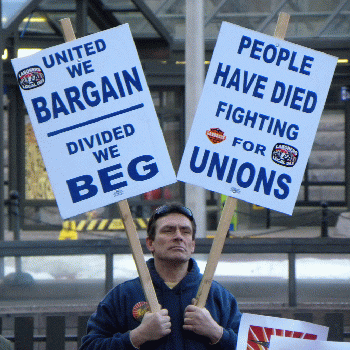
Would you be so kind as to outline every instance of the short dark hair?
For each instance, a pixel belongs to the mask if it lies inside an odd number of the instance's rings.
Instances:
[[[147,237],[153,240],[155,239],[156,227],[156,221],[160,218],[168,215],[172,213],[178,213],[183,215],[187,217],[191,221],[192,227],[192,239],[195,240],[196,228],[196,224],[191,210],[180,203],[174,202],[170,202],[172,203],[167,203],[161,206],[156,208],[152,214],[148,222],[147,229]]]

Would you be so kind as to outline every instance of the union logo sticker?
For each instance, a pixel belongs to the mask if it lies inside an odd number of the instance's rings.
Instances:
[[[206,133],[207,136],[212,143],[215,144],[222,142],[226,139],[226,136],[224,136],[224,133],[221,129],[217,128],[210,128],[210,130],[207,130]]]
[[[277,143],[273,148],[272,153],[272,160],[276,163],[283,166],[288,167],[293,167],[296,163],[298,159],[299,153],[297,149],[292,146],[285,144],[281,143]]]
[[[36,88],[43,85],[45,82],[45,76],[43,70],[38,66],[32,66],[27,68],[26,68],[18,72],[17,76],[20,87],[24,90],[28,90]]]
[[[141,322],[146,312],[149,312],[150,310],[148,303],[145,301],[141,301],[134,305],[132,312],[133,317],[138,321]]]

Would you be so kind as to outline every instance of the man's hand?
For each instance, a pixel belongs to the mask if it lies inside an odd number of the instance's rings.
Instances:
[[[183,329],[195,332],[197,334],[205,336],[209,338],[211,343],[214,344],[218,342],[221,338],[223,333],[223,329],[212,317],[210,313],[207,309],[198,307],[193,305],[188,305],[185,310],[184,319],[184,324]],[[192,302],[194,303],[194,299]]]
[[[148,341],[157,340],[167,335],[171,332],[171,325],[170,318],[168,315],[168,310],[163,309],[158,312],[154,313],[147,312],[144,316],[141,323],[137,328],[133,329],[130,333],[130,339],[133,345],[138,348],[144,343]]]

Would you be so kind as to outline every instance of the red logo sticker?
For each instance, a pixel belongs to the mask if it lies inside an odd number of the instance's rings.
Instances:
[[[138,321],[141,322],[146,312],[149,312],[150,310],[148,303],[144,301],[141,301],[134,305],[133,309],[132,310],[133,317]]]
[[[210,141],[214,144],[222,142],[226,139],[226,136],[224,136],[224,132],[221,129],[217,128],[210,128],[210,130],[208,130],[207,129],[206,134]]]
[[[43,85],[45,82],[45,77],[44,73],[40,67],[38,66],[32,66],[19,71],[17,76],[20,87],[24,90],[28,90],[36,88]]]

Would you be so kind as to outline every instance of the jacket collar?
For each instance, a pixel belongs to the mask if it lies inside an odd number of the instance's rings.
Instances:
[[[201,276],[199,268],[196,262],[193,258],[190,258],[189,263],[189,269],[188,273],[179,283],[175,288],[188,289],[190,289],[197,285],[199,280],[201,279]],[[165,284],[163,279],[161,278],[156,270],[154,262],[154,258],[152,258],[147,261],[147,265],[149,269],[152,280],[155,286],[156,287],[161,289],[163,288]]]

